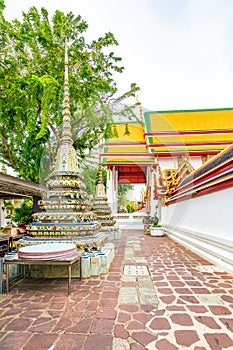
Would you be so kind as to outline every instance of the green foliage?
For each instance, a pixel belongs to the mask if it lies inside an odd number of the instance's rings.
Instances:
[[[19,207],[15,208],[14,213],[13,220],[19,224],[27,222],[30,220],[32,213],[32,200],[28,199],[25,199],[20,205]]]
[[[14,209],[14,206],[12,201],[10,200],[4,200],[4,208],[5,210],[9,210],[11,213]]]
[[[127,209],[128,213],[133,213],[135,211],[133,206],[129,204],[127,204]]]
[[[51,152],[43,165],[45,173],[49,171],[54,159],[58,142],[61,135],[59,128],[62,122],[62,114],[64,91],[64,43],[68,40],[69,48],[69,70],[70,104],[72,119],[72,129],[74,137],[74,145],[81,158],[85,157],[86,151],[91,149],[99,142],[100,136],[105,134],[106,125],[112,121],[112,114],[120,114],[133,117],[132,109],[126,106],[123,110],[119,111],[116,107],[130,96],[134,96],[139,88],[133,83],[128,91],[121,96],[117,96],[117,87],[112,75],[116,73],[122,73],[124,69],[120,64],[122,58],[115,56],[111,49],[118,44],[112,33],[107,33],[103,36],[89,43],[85,39],[84,34],[88,27],[87,22],[72,13],[65,14],[57,10],[51,20],[46,9],[37,10],[36,7],[31,7],[27,13],[23,13],[22,21],[15,19],[10,23],[3,17],[4,1],[0,0],[0,50],[1,54],[0,63],[0,152],[5,164],[14,168],[20,176],[35,182],[39,182],[39,170],[44,148]]]
[[[98,174],[98,168],[94,167],[95,168],[85,167],[82,171],[82,175],[84,176],[86,188],[86,192],[93,198],[95,194],[96,179]]]
[[[82,176],[83,174],[86,187],[86,191],[93,199],[95,196],[96,190],[96,186],[98,182],[98,169],[96,166],[92,166],[88,165],[90,166],[83,166],[82,169]],[[107,175],[107,170],[104,168],[102,168],[102,177],[103,183],[106,187]]]
[[[133,190],[134,186],[130,184],[119,184],[118,189],[118,194],[119,196],[124,195],[126,195],[128,191]]]
[[[118,187],[118,212],[119,210],[121,205],[127,202],[126,197],[128,191],[133,190],[134,186],[130,184],[119,184]]]

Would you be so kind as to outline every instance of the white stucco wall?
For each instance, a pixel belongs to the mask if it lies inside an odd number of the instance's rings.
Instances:
[[[118,183],[117,179],[118,177],[118,173],[117,169],[115,169],[115,173],[110,169],[107,170],[107,175],[106,194],[112,213],[113,214],[117,213],[118,197]],[[115,176],[115,182],[114,180],[114,174]],[[115,183],[115,186],[114,184]]]
[[[203,256],[208,260],[223,267],[227,270],[233,273],[233,213],[232,209],[233,205],[233,187],[229,188],[173,204],[162,208],[162,223],[167,229],[167,233],[174,239]]]

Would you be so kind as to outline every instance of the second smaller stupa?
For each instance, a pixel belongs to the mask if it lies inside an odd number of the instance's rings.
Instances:
[[[121,232],[118,226],[115,225],[116,221],[113,216],[111,212],[111,209],[106,196],[105,187],[103,183],[102,174],[102,169],[100,165],[98,173],[98,182],[96,188],[96,194],[92,210],[93,210],[97,217],[98,222],[100,222],[101,226],[100,231],[106,234],[109,240],[110,239],[117,239],[121,238]]]

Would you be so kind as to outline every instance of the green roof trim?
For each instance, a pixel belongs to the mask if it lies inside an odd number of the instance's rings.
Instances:
[[[229,108],[223,108],[207,109],[199,109],[183,110],[169,110],[157,111],[153,111],[145,112],[144,115],[156,114],[165,113],[173,113],[188,112],[192,113],[193,112],[197,112],[214,111],[221,111],[232,110],[233,112],[233,107]]]

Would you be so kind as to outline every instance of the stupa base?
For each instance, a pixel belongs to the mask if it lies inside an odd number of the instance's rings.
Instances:
[[[110,231],[110,232],[105,231],[104,233],[106,234],[107,238],[108,241],[113,240],[117,240],[121,239],[122,236],[121,231],[122,230],[118,230],[114,231]]]
[[[108,273],[110,267],[114,258],[115,254],[114,244],[110,243],[106,243],[100,251],[86,252],[81,257],[82,263],[81,270],[83,279],[87,279],[92,277],[96,277]],[[35,278],[68,278],[67,267],[61,266],[60,265],[54,266],[48,265],[44,266],[38,265],[32,265],[30,269],[30,277]],[[80,278],[80,261],[77,261],[72,267],[72,278]],[[26,270],[26,276],[29,275],[29,271]]]
[[[76,244],[77,248],[80,249],[92,248],[101,249],[107,239],[107,234],[103,232],[101,232],[97,234],[92,236],[86,236],[70,238],[66,237],[62,238],[61,237],[57,238],[36,237],[32,237],[26,236],[18,241],[18,245],[21,246],[25,246],[38,244],[45,243],[72,243]]]

